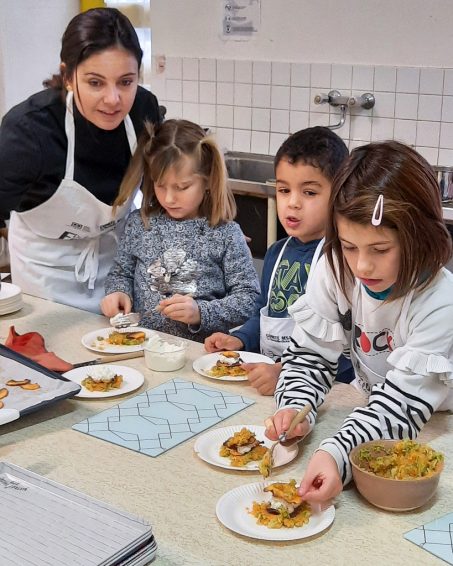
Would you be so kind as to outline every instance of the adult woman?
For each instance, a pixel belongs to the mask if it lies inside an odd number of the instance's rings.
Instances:
[[[104,294],[103,281],[110,267],[118,238],[131,205],[131,199],[117,210],[114,217],[111,207],[145,119],[159,123],[159,110],[156,97],[137,85],[142,53],[136,33],[128,19],[116,9],[99,8],[77,15],[69,24],[62,38],[60,73],[44,83],[47,88],[15,107],[5,116],[0,131],[0,197],[2,204],[0,220],[5,220],[11,210],[9,241],[12,277],[24,292],[88,310],[99,312],[99,302]]]

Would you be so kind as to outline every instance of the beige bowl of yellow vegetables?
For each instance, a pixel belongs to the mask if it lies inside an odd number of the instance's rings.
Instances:
[[[352,473],[355,484],[362,496],[372,504],[380,508],[391,511],[408,511],[422,506],[432,498],[437,488],[444,465],[443,455],[425,444],[420,444],[411,440],[376,440],[361,444],[352,450],[349,457],[352,467]]]

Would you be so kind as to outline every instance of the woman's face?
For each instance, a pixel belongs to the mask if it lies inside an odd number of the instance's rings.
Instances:
[[[119,126],[132,107],[136,94],[138,82],[138,64],[133,54],[128,51],[115,47],[92,55],[79,64],[72,77],[68,81],[67,86],[74,91],[74,99],[80,113],[89,121],[99,128],[106,130],[113,130]]]

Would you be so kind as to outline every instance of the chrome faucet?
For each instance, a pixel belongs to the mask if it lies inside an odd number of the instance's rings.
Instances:
[[[332,106],[340,108],[340,120],[338,123],[326,126],[330,129],[338,129],[344,125],[346,118],[346,112],[348,107],[361,107],[365,109],[371,109],[375,104],[375,98],[373,94],[369,93],[365,93],[359,96],[343,96],[338,90],[332,90],[327,94],[322,93],[314,96],[314,104],[323,104],[327,103]]]
[[[331,90],[328,94],[317,94],[314,99],[315,104],[322,104],[327,103],[333,106],[337,107],[342,105],[347,106],[349,105],[350,98],[346,96],[342,96],[339,91],[335,90]]]

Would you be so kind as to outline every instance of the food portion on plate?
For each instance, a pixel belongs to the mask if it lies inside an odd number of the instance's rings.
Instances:
[[[258,441],[255,434],[244,426],[240,431],[236,432],[223,443],[219,451],[219,455],[222,457],[229,458],[230,462],[233,467],[242,467],[253,461],[260,461],[268,449],[263,445],[265,441]]]
[[[152,330],[142,327],[136,327],[129,329],[118,330],[111,327],[91,331],[81,337],[81,342],[85,347],[93,351],[109,354],[118,354],[126,352],[137,352],[143,350],[146,342],[154,333]]]
[[[223,351],[218,354],[218,359],[216,363],[208,372],[211,377],[218,377],[231,376],[235,377],[240,376],[246,376],[246,371],[241,366],[244,362],[238,352],[232,351]]]
[[[439,465],[443,462],[444,458],[442,453],[436,451],[427,445],[421,444],[407,438],[389,446],[383,444],[377,443],[370,447],[360,449],[357,460],[357,464],[361,469],[380,477],[392,479],[407,480],[430,477],[437,473]]]
[[[135,346],[140,345],[144,343],[146,339],[146,333],[143,331],[126,332],[112,331],[109,335],[105,337],[101,336],[96,337],[95,343],[92,345],[97,347],[110,346]]]
[[[276,362],[268,357],[254,352],[240,351],[241,352],[231,351],[223,351],[221,352],[211,353],[203,355],[193,361],[193,369],[199,374],[214,380],[233,382],[248,381],[247,372],[241,365],[244,364],[251,364],[262,363],[273,364]]]
[[[113,364],[101,364],[94,366],[79,366],[62,375],[81,386],[81,390],[77,393],[76,397],[83,399],[104,399],[127,394],[139,388],[144,382],[144,374],[132,367]]]
[[[259,463],[263,453],[273,444],[265,435],[265,427],[261,425],[245,424],[239,424],[220,428],[215,428],[199,436],[194,445],[194,450],[200,459],[210,464],[224,469],[233,470],[237,472],[257,472],[259,468]],[[298,443],[289,446],[277,445],[274,451],[274,467],[280,467],[294,460],[298,453]],[[252,436],[253,434],[258,445],[250,456],[251,448],[254,441]],[[238,454],[231,454],[231,449]],[[237,445],[238,438],[241,444]],[[230,453],[228,456],[226,447]]]
[[[94,367],[88,370],[88,375],[81,381],[81,385],[90,391],[107,392],[121,387],[123,382],[123,376],[116,373],[110,366],[97,366],[99,367]]]
[[[311,509],[309,504],[303,500],[297,492],[296,481],[293,479],[286,483],[273,483],[268,485],[264,488],[264,492],[271,493],[271,500],[261,502],[253,501],[252,507],[248,512],[257,519],[257,524],[273,529],[301,527],[308,523],[311,515]]]

